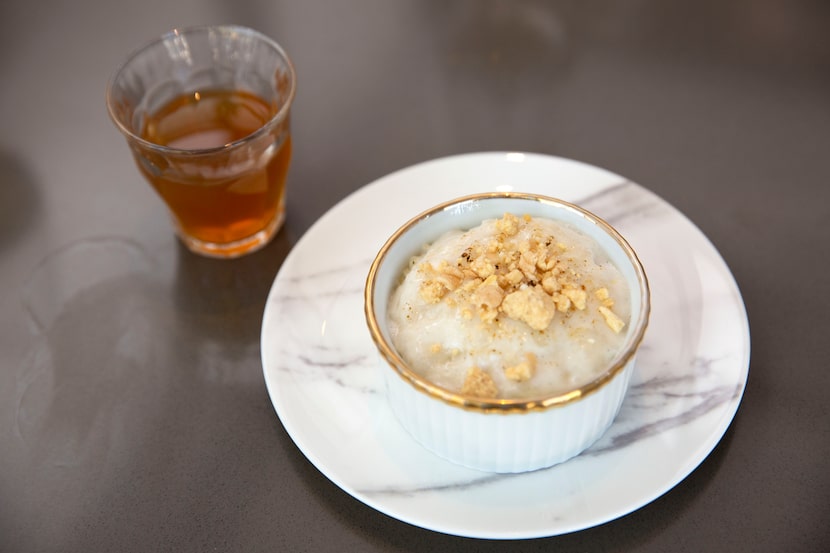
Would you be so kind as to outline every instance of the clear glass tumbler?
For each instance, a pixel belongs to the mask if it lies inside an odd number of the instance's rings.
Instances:
[[[139,169],[169,208],[178,235],[190,250],[208,256],[227,258],[253,252],[267,244],[283,224],[285,213],[285,183],[291,156],[289,114],[296,87],[296,75],[290,59],[278,44],[259,32],[239,26],[208,26],[173,30],[133,53],[116,72],[108,84],[106,98],[109,115],[126,138]]]

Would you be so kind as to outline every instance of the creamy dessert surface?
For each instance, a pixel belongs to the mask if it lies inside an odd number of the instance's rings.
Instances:
[[[624,278],[597,243],[591,238],[566,223],[506,213],[501,219],[486,220],[478,227],[465,231],[451,231],[425,247],[423,254],[413,257],[389,303],[390,331],[395,348],[412,369],[438,385],[457,392],[487,398],[529,398],[563,393],[585,384],[605,370],[622,345],[630,314],[630,298]]]

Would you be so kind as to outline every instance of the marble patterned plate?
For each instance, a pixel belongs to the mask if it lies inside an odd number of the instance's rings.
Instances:
[[[739,406],[749,371],[749,329],[742,297],[728,268],[708,239],[676,209],[639,185],[596,167],[555,157],[518,153],[478,153],[438,159],[400,170],[358,190],[332,208],[310,228],[287,257],[270,291],[263,319],[261,346],[265,381],[278,417],[300,450],[331,481],[362,502],[401,521],[439,532],[470,537],[501,539],[553,536],[598,525],[629,513],[667,492],[699,465],[721,439]],[[422,448],[399,426],[387,404],[379,373],[380,361],[364,323],[362,292],[370,262],[388,236],[411,217],[440,202],[475,192],[508,190],[541,193],[580,204],[613,224],[637,250],[651,283],[652,317],[621,412],[608,432],[583,454],[561,465],[531,473],[501,475],[478,472],[449,463]]]

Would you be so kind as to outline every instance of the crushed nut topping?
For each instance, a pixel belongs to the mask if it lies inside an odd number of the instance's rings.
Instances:
[[[523,287],[509,294],[505,297],[501,307],[503,312],[512,319],[522,321],[535,330],[545,330],[553,319],[556,312],[556,305],[551,297],[538,287]]]
[[[595,297],[600,301],[603,306],[610,308],[614,306],[614,300],[610,298],[607,288],[603,287],[598,289],[594,292]]]
[[[459,306],[462,316],[468,320],[477,315],[484,323],[494,323],[502,315],[524,323],[534,330],[541,331],[547,329],[558,313],[565,315],[574,311],[582,311],[587,308],[589,295],[584,282],[567,257],[568,247],[554,237],[535,230],[517,244],[507,244],[510,238],[515,237],[531,219],[527,214],[521,218],[506,212],[496,223],[497,236],[485,244],[476,243],[466,249],[453,264],[443,260],[436,268],[429,263],[422,263],[418,267],[425,277],[418,291],[427,303],[438,303],[443,300],[454,306]],[[593,295],[599,304],[598,308],[609,328],[617,334],[626,325],[611,309],[615,303],[605,287],[593,290]]]
[[[493,398],[497,396],[498,392],[496,385],[491,376],[476,366],[472,366],[468,371],[462,389],[463,394],[484,398]]]
[[[532,353],[525,353],[525,360],[514,366],[506,367],[504,369],[505,376],[509,379],[518,382],[523,382],[528,380],[534,376],[536,370],[537,360],[536,356]]]
[[[612,311],[608,308],[604,306],[600,306],[598,309],[603,316],[606,323],[615,333],[619,333],[626,324]]]
[[[528,398],[568,390],[595,377],[623,346],[631,307],[625,278],[595,239],[565,222],[508,213],[468,229],[450,229],[422,247],[421,251],[410,258],[388,307],[395,348],[413,369],[437,385],[472,398]]]

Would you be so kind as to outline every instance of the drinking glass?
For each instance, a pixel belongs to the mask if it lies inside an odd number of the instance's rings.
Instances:
[[[265,246],[282,226],[285,216],[285,187],[291,152],[289,113],[297,85],[292,62],[282,48],[267,36],[246,27],[226,25],[174,29],[133,53],[114,74],[107,86],[106,100],[110,117],[125,137],[140,171],[167,205],[177,234],[190,250],[203,255],[224,258],[240,256]]]

